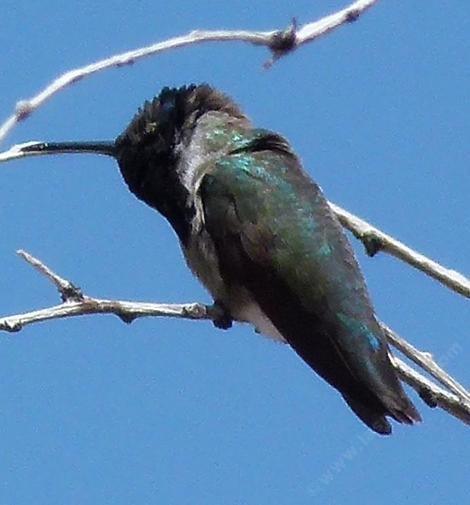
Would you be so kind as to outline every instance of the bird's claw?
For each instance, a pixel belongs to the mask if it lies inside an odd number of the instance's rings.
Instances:
[[[222,303],[217,301],[216,300],[212,308],[213,310],[213,319],[212,319],[214,326],[220,329],[224,329],[225,330],[231,328],[233,324],[233,320],[229,312]]]

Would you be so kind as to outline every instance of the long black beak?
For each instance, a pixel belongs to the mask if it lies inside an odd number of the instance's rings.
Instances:
[[[74,153],[87,153],[103,155],[114,157],[116,156],[115,143],[114,141],[92,141],[88,142],[44,142],[32,143],[21,147],[21,152],[40,155]]]

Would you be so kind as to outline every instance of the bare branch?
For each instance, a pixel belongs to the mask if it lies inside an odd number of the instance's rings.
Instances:
[[[31,312],[0,318],[0,331],[15,332],[19,331],[24,327],[31,324],[54,319],[59,319],[94,314],[115,314],[127,324],[140,317],[155,317],[159,316],[190,319],[212,319],[211,311],[212,307],[196,303],[182,304],[164,304],[123,301],[117,301],[93,298],[84,296],[82,300],[67,301],[62,304]]]
[[[208,42],[227,42],[239,41],[261,46],[265,46],[273,53],[273,61],[293,51],[305,43],[311,42],[344,24],[354,21],[364,12],[375,4],[378,0],[359,0],[352,3],[349,7],[297,29],[294,22],[287,30],[277,30],[266,32],[242,31],[193,31],[188,34],[163,41],[148,46],[112,56],[106,59],[69,71],[57,78],[39,93],[30,99],[19,101],[16,105],[15,111],[0,127],[0,143],[4,140],[8,133],[20,122],[28,117],[50,98],[67,87],[89,76],[110,68],[117,68],[132,64],[143,58],[176,48]]]
[[[362,241],[369,256],[373,256],[380,251],[384,251],[432,277],[455,292],[464,296],[470,299],[470,280],[458,272],[444,267],[438,263],[410,248],[401,242],[388,235],[361,219],[331,202],[330,205],[343,226],[351,231],[355,237]]]
[[[217,307],[207,306],[198,303],[182,304],[160,304],[143,302],[119,301],[92,298],[84,295],[79,288],[69,281],[62,278],[41,261],[25,251],[21,250],[16,252],[28,263],[57,287],[62,299],[62,304],[31,312],[0,318],[0,331],[16,332],[28,325],[53,319],[58,319],[93,314],[115,314],[125,322],[130,323],[138,317],[159,316],[193,319],[213,319],[219,315]]]
[[[20,256],[42,274],[58,288],[63,300],[62,304],[31,312],[0,318],[0,331],[15,332],[28,325],[48,320],[94,314],[114,314],[127,323],[131,323],[135,318],[160,316],[193,319],[216,320],[220,315],[217,306],[207,306],[199,303],[181,304],[166,304],[144,303],[98,299],[83,295],[70,281],[65,280],[36,258],[21,250]],[[466,389],[439,367],[429,354],[421,352],[396,334],[386,326],[381,324],[391,345],[395,347],[444,385],[446,389],[439,386],[412,368],[397,357],[392,355],[392,362],[403,380],[416,390],[422,399],[431,407],[439,406],[449,413],[467,424],[470,424],[470,395]]]

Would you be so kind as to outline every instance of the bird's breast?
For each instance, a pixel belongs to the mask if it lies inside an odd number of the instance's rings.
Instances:
[[[199,229],[197,233],[191,236],[189,242],[186,246],[182,246],[186,261],[193,274],[197,277],[216,300],[220,300],[226,297],[226,288],[220,272],[219,263],[214,243],[205,229]]]
[[[183,246],[183,251],[188,265],[192,272],[202,283],[216,301],[221,302],[229,311],[232,318],[237,321],[252,324],[256,332],[271,338],[277,341],[285,343],[286,341],[262,310],[249,291],[243,286],[234,282],[227,283],[224,279],[220,269],[219,261],[215,245],[207,231],[202,226],[196,235],[192,236],[187,246]]]

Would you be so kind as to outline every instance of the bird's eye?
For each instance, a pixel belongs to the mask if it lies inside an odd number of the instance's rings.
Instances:
[[[153,134],[156,132],[157,128],[157,123],[155,122],[149,122],[151,123],[146,123],[144,130],[145,134]]]

